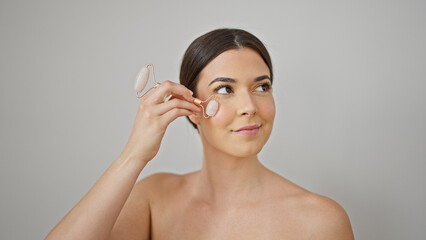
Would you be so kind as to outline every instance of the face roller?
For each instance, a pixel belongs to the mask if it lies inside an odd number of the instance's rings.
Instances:
[[[203,101],[197,98],[194,99],[194,103],[199,106],[203,109],[203,116],[206,118],[213,117],[216,113],[218,109],[219,105],[217,101],[216,100],[216,95],[212,94],[210,97]],[[205,107],[201,104],[207,102],[213,95],[214,97],[214,99],[210,101],[207,105],[206,109],[203,108]],[[206,112],[207,116],[205,114]]]
[[[141,98],[147,94],[151,90],[160,86],[160,83],[156,82],[155,77],[154,67],[153,64],[149,64],[145,66],[139,71],[139,72],[136,78],[134,88],[136,92],[136,96],[137,98]],[[193,103],[199,106],[203,109],[203,116],[206,118],[213,117],[216,113],[218,109],[219,105],[216,99],[216,96],[217,95],[213,94],[205,100],[203,101],[197,98],[194,98]],[[146,87],[149,78],[149,74],[150,72],[148,67],[152,68],[153,75],[153,79],[155,86],[154,86],[149,89],[144,93],[141,95],[138,94]],[[208,101],[213,97],[215,98],[207,104],[207,106],[205,110],[204,107],[202,104]]]

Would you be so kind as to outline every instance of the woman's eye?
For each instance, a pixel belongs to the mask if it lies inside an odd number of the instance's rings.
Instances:
[[[264,84],[258,86],[255,90],[258,91],[265,92],[269,90],[270,89],[270,85],[268,83],[264,83]]]
[[[232,93],[232,91],[231,87],[227,86],[221,86],[215,89],[215,91],[216,93],[221,94],[227,94]]]

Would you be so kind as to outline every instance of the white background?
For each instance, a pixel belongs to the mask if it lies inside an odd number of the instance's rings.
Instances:
[[[426,1],[416,1],[194,1],[0,1],[0,94],[1,118],[0,141],[1,239],[42,239],[83,196],[121,152],[130,134],[138,104],[133,90],[134,78],[142,65],[155,63],[157,80],[178,80],[180,64],[184,51],[195,38],[211,30],[222,27],[243,28],[259,37],[271,53],[275,74],[274,89],[277,111],[273,134],[259,157],[267,167],[308,190],[330,197],[342,205],[349,214],[356,238],[380,240],[399,239],[422,239],[426,234],[426,126]],[[157,172],[185,173],[201,168],[201,145],[198,135],[184,117],[170,125],[158,155],[141,173],[141,178]]]

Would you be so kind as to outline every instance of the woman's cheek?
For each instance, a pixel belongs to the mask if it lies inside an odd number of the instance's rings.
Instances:
[[[262,110],[264,117],[268,119],[269,120],[274,120],[276,111],[275,104],[273,97],[269,98],[263,105],[262,103]]]
[[[218,110],[215,115],[211,119],[211,123],[215,125],[215,126],[219,126],[226,127],[231,123],[233,119],[232,110],[224,104],[221,105],[219,101],[219,106]]]

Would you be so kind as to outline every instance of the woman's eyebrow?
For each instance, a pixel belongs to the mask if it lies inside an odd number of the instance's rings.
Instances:
[[[209,86],[216,82],[224,82],[233,83],[237,82],[236,80],[232,78],[220,77],[218,78],[217,78],[210,82],[208,86]],[[256,77],[254,80],[254,82],[263,81],[261,80],[267,79],[271,80],[269,76],[267,75],[261,75],[263,76]]]
[[[222,82],[235,83],[236,81],[236,80],[232,78],[220,77],[218,78],[217,78],[210,82],[208,86],[209,86],[216,82]]]
[[[254,82],[263,81],[261,80],[267,79],[271,80],[269,76],[267,75],[261,75],[263,76],[256,77],[254,80]]]

